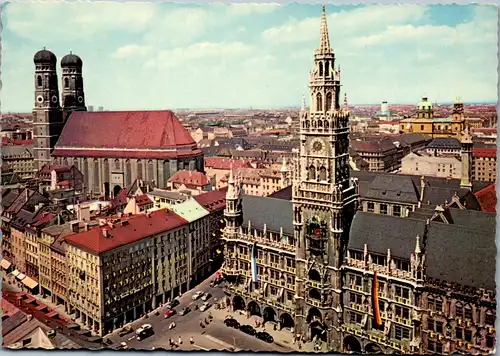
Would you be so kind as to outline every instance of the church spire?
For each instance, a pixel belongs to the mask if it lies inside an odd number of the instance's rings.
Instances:
[[[317,52],[323,54],[332,52],[331,51],[329,37],[327,24],[326,9],[325,5],[323,5],[322,8],[321,22],[320,33],[320,42],[319,47]]]

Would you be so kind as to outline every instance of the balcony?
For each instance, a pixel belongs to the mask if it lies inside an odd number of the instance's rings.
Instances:
[[[395,299],[398,303],[407,305],[411,305],[411,300],[406,298],[396,296],[394,299],[394,301]]]
[[[330,284],[329,282],[325,282],[317,281],[308,280],[308,284],[313,287],[316,288],[323,289],[321,288],[326,288],[330,286]]]

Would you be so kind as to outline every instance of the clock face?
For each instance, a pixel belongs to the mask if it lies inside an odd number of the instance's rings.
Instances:
[[[323,144],[319,141],[315,141],[312,146],[313,151],[316,153],[320,152],[323,148]]]
[[[78,97],[78,102],[81,103],[83,102],[83,97],[81,96]]]
[[[42,103],[44,101],[43,96],[40,95],[36,97],[38,98],[36,99],[38,103]]]
[[[52,98],[52,102],[55,103],[59,102],[58,101],[58,100],[57,96],[53,96]]]

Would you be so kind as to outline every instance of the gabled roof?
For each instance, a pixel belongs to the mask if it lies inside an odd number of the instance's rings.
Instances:
[[[178,215],[184,219],[191,223],[204,217],[210,214],[208,210],[207,210],[194,199],[191,198],[185,201],[171,206],[171,210],[172,210]]]
[[[475,193],[475,195],[481,207],[481,210],[487,212],[496,212],[497,198],[496,187],[496,183],[493,183],[488,186],[482,189]]]
[[[182,125],[172,111],[164,110],[162,111],[149,111],[73,112],[66,123],[53,152],[53,156],[90,156],[144,158],[165,158],[190,155],[197,155],[201,154],[190,134]]]
[[[142,206],[146,205],[151,204],[153,203],[149,197],[145,194],[141,195],[139,195],[132,197],[135,199],[137,206]]]
[[[246,167],[247,168],[252,167],[248,160],[238,159],[231,159],[220,157],[209,157],[204,159],[204,164],[206,168],[216,169],[223,170],[228,170],[232,167],[233,169]]]
[[[282,226],[285,235],[294,236],[293,223],[292,202],[286,200],[248,195],[244,195],[242,204],[243,212],[243,226],[247,228],[248,221],[250,221],[252,228],[263,229],[265,224],[267,230],[279,233]]]
[[[71,165],[62,165],[56,164],[48,165],[50,164],[45,164],[40,170],[38,173],[41,174],[49,174],[54,170],[58,173],[69,172],[73,166]]]
[[[168,183],[182,184],[197,187],[204,187],[211,183],[203,172],[184,170],[180,170],[175,173],[172,177],[168,179]]]
[[[211,213],[218,210],[224,210],[226,203],[226,199],[227,187],[221,188],[223,189],[214,190],[201,194],[195,196],[194,199],[201,205]]]
[[[474,157],[483,157],[496,158],[497,154],[497,149],[496,147],[492,148],[494,147],[490,148],[473,148],[473,152],[472,152]]]
[[[177,228],[189,222],[170,210],[162,209],[146,214],[137,215],[126,219],[127,223],[119,223],[113,228],[108,225],[96,227],[84,232],[69,235],[65,238],[68,243],[97,254],[112,250],[121,246],[133,243],[156,234]],[[104,236],[104,230],[107,231],[108,238]]]

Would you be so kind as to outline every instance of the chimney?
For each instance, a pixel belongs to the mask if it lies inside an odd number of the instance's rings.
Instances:
[[[89,229],[89,224],[88,223],[84,223],[84,231],[88,231]]]
[[[108,230],[106,229],[102,229],[103,236],[106,238],[110,237],[109,236]]]
[[[70,227],[72,232],[77,233],[79,233],[79,221],[74,221],[70,223]]]
[[[106,223],[106,219],[99,219],[99,226],[103,226],[106,225],[107,221]]]

